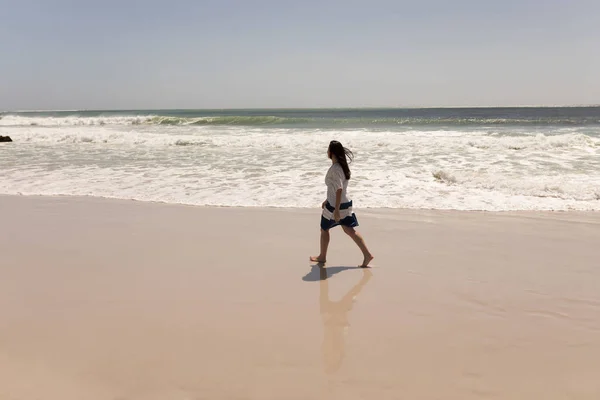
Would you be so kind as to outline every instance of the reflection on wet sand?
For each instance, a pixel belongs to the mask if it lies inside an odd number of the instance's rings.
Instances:
[[[364,272],[361,280],[344,295],[340,300],[332,301],[329,297],[328,268],[320,268],[320,312],[322,317],[324,329],[324,338],[322,346],[324,369],[327,375],[331,376],[339,370],[342,364],[345,354],[345,336],[349,327],[348,314],[352,309],[355,299],[372,276],[371,270],[364,268],[359,268]],[[330,271],[329,277],[333,276]],[[344,268],[347,269],[355,269],[353,268]]]

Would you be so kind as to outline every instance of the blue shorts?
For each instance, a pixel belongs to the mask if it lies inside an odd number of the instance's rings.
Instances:
[[[320,226],[322,230],[327,231],[330,229],[339,225],[351,227],[355,227],[359,225],[358,221],[354,212],[337,222],[331,218],[326,218],[325,215],[321,215],[321,221]],[[326,202],[325,207],[328,212],[330,213],[324,212],[327,216],[331,215],[335,209],[331,206],[329,202]],[[341,210],[347,209],[353,205],[351,200],[350,202],[342,204],[340,208]]]
[[[329,220],[322,216],[320,225],[321,229],[326,231],[339,225],[351,227],[355,227],[359,226],[359,224],[355,214],[353,214],[344,218],[337,222],[333,219],[329,219]]]

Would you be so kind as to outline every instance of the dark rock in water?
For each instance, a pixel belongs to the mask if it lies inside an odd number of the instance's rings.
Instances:
[[[0,142],[12,142],[12,139],[8,136],[0,136]]]

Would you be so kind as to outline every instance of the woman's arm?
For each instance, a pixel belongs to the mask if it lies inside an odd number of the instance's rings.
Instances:
[[[334,220],[337,222],[341,219],[340,214],[340,210],[342,193],[342,189],[338,189],[336,192],[336,201],[334,215]]]
[[[342,191],[343,191],[342,189],[338,189],[336,192],[336,200],[335,209],[338,210],[339,210],[341,205]]]

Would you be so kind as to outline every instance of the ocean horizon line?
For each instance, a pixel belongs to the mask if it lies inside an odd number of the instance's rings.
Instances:
[[[116,108],[112,109],[108,108],[55,109],[30,109],[0,110],[0,114],[21,113],[57,113],[80,112],[118,112],[141,111],[201,111],[205,112],[210,111],[265,111],[269,110],[278,111],[304,110],[308,111],[327,110],[438,110],[443,109],[450,110],[454,109],[458,110],[473,109],[542,109],[575,108],[600,108],[600,103],[598,104],[553,105],[506,105],[484,106],[375,106],[337,107],[262,107],[242,108],[238,107],[228,108]]]

